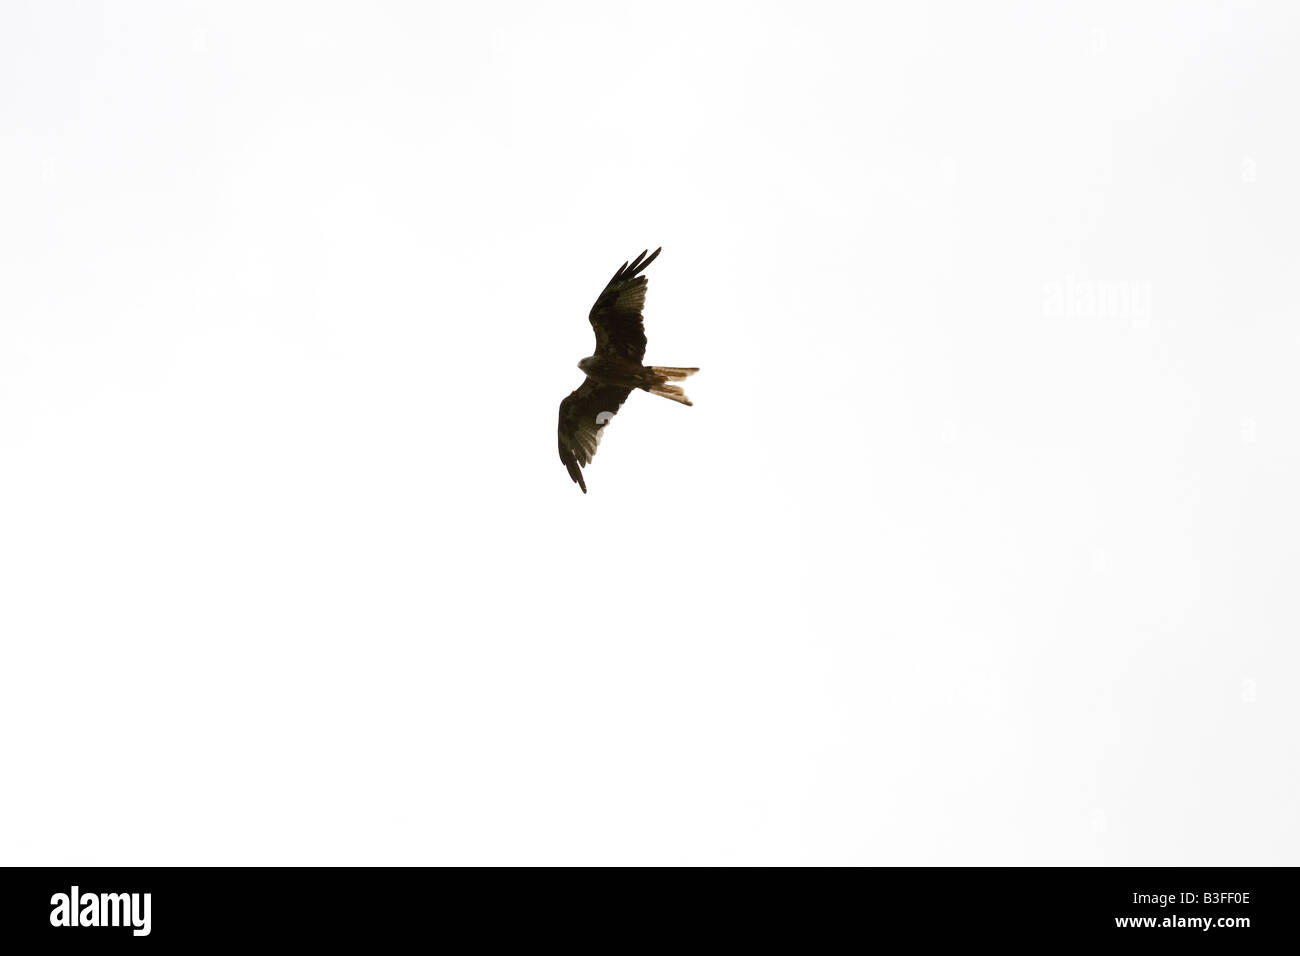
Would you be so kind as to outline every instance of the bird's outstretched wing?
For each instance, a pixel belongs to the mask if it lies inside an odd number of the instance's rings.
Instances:
[[[630,394],[631,388],[596,383],[589,378],[560,403],[558,433],[559,455],[573,481],[579,484],[584,494],[587,490],[580,466],[589,464],[596,451],[599,431],[617,411]]]
[[[613,276],[591,309],[589,319],[595,332],[597,345],[595,354],[599,356],[613,356],[640,363],[644,356],[647,343],[642,318],[648,279],[641,274],[662,250],[657,248],[652,254],[643,253],[630,263],[625,263]]]

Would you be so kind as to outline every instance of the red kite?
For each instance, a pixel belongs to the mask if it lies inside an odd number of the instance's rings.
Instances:
[[[587,491],[581,467],[589,464],[596,450],[601,431],[636,387],[688,406],[692,404],[679,386],[666,383],[684,379],[699,370],[695,368],[648,366],[642,364],[647,342],[642,317],[648,279],[641,274],[662,250],[657,248],[651,255],[644,252],[630,263],[625,263],[613,276],[590,310],[589,319],[596,336],[596,352],[577,363],[587,379],[561,403],[559,410],[558,437],[559,455],[573,481]]]

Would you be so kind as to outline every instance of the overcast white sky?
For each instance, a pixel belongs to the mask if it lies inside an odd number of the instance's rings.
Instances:
[[[1296,92],[1300,7],[1278,3],[519,3],[5,3],[0,32],[0,862],[22,864],[469,863],[1296,864],[1300,467]],[[650,363],[702,367],[686,385],[694,408],[635,393],[606,433],[582,496],[556,457],[555,415],[593,344],[586,310],[619,263],[656,245],[646,312]]]

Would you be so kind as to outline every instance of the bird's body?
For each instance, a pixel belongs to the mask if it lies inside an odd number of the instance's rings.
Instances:
[[[560,404],[558,429],[559,455],[573,481],[586,493],[581,467],[589,464],[595,452],[601,431],[634,389],[641,389],[686,405],[692,405],[680,387],[668,383],[686,378],[699,369],[642,365],[646,344],[642,317],[647,281],[641,273],[662,251],[657,249],[647,257],[646,251],[617,271],[592,308],[589,318],[598,342],[594,354],[581,360],[577,365],[587,376],[586,380]]]
[[[639,362],[633,362],[614,356],[591,355],[579,361],[578,366],[588,377],[602,384],[619,385],[635,388],[641,387],[646,379],[647,369]]]

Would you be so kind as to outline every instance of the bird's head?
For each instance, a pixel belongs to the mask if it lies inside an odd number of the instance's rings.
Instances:
[[[596,356],[588,356],[578,362],[578,368],[585,373],[588,373],[592,367],[596,359]]]

